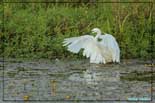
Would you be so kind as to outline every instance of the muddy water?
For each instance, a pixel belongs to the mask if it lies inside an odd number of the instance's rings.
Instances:
[[[46,60],[24,61],[19,61],[11,59],[5,61],[4,66],[5,66],[4,71],[4,99],[7,100],[72,100],[76,101],[85,100],[130,100],[134,98],[145,99],[151,99],[151,85],[150,81],[139,81],[135,80],[131,81],[125,80],[120,77],[135,71],[141,72],[151,71],[151,67],[144,66],[145,62],[141,61],[134,60],[130,60],[123,62],[119,64],[107,64],[105,65],[101,64],[95,65],[97,64],[91,64],[86,60],[58,60],[58,59],[50,61],[51,60]],[[0,77],[2,80],[2,72],[0,72]],[[1,64],[2,67],[2,61]]]

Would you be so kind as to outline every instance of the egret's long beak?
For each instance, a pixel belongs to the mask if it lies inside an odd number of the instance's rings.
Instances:
[[[83,35],[90,35],[92,33],[90,32],[86,32],[88,33],[84,33]]]

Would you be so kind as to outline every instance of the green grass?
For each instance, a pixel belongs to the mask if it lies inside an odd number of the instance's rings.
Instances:
[[[5,16],[4,22],[5,32],[0,31],[0,48],[1,48],[0,52],[0,56],[5,55],[5,57],[22,58],[49,58],[49,59],[58,57],[59,58],[82,58],[82,54],[75,55],[67,51],[65,47],[62,46],[62,42],[64,38],[83,35],[88,32],[95,27],[101,28],[102,31],[108,33],[112,34],[117,40],[120,46],[121,52],[121,58],[138,58],[147,59],[151,57],[150,48],[151,19],[152,13],[151,8],[149,4],[137,3],[133,4],[127,3],[123,4],[115,3],[109,3],[92,5],[84,4],[85,3],[79,4],[63,4],[55,3],[57,4],[43,3],[5,3],[4,6],[4,18]],[[2,27],[2,19],[0,19],[0,27]],[[1,8],[0,13],[3,13],[3,8]],[[155,35],[151,40],[155,41]],[[153,58],[155,58],[155,54],[153,54]],[[3,38],[4,42],[1,42]],[[4,53],[2,50],[4,47]]]

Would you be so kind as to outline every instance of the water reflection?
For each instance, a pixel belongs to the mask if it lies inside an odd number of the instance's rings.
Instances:
[[[105,82],[105,81],[108,82],[116,82],[120,81],[120,75],[119,71],[107,72],[102,72],[89,69],[87,69],[87,70],[83,72],[83,77],[86,83],[89,84],[97,85],[98,83]]]

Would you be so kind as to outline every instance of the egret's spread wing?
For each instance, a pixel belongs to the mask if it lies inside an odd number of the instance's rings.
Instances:
[[[73,37],[65,39],[63,43],[65,44],[62,46],[67,46],[69,51],[74,52],[72,53],[77,53],[82,49],[84,49],[83,53],[83,57],[84,56],[88,57],[86,58],[90,57],[90,62],[93,63],[105,63],[105,61],[103,57],[101,52],[102,52],[98,45],[98,44],[95,40],[93,36],[88,35],[77,37]]]
[[[120,62],[120,50],[118,44],[116,40],[113,36],[109,34],[104,34],[106,35],[102,35],[99,37],[103,40],[99,43],[102,45],[108,48],[110,51],[112,55],[113,62]]]
[[[64,44],[63,46],[68,46],[68,50],[74,53],[78,53],[83,47],[84,49],[84,44],[85,46],[88,41],[93,41],[93,37],[88,35],[84,35],[86,36],[74,37],[64,39],[63,45]]]

